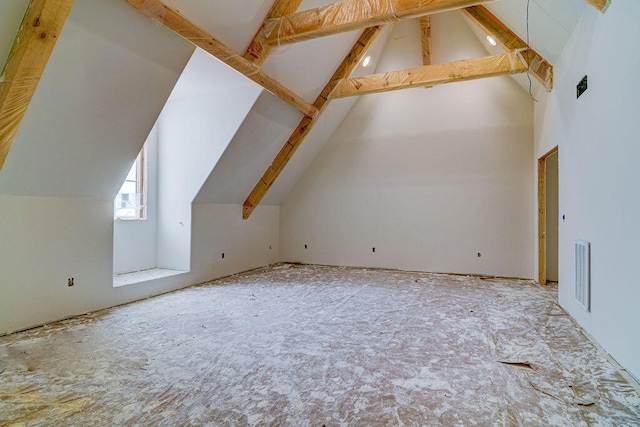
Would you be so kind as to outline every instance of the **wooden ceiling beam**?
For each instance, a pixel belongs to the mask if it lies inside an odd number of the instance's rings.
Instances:
[[[11,146],[38,84],[72,7],[75,0],[32,0],[29,5],[0,78],[0,170],[8,155]]]
[[[244,55],[244,58],[261,67],[272,49],[272,46],[266,43],[266,38],[264,29],[269,20],[277,19],[285,15],[295,13],[302,1],[303,0],[276,0],[265,20],[249,45]]]
[[[423,16],[419,18],[421,41],[422,55],[423,61],[423,65],[432,65],[431,50],[431,16]]]
[[[611,0],[585,0],[586,2],[587,3],[591,5],[603,13],[605,13],[611,3]]]
[[[299,12],[268,21],[265,30],[268,43],[272,45],[286,44],[353,30],[379,25],[400,19],[411,18],[447,11],[489,2],[494,0],[344,0],[335,3],[309,10]]]
[[[243,219],[248,219],[255,208],[259,203],[285,167],[290,159],[309,133],[318,120],[321,113],[332,98],[338,84],[350,75],[359,63],[381,30],[380,25],[365,29],[350,51],[336,70],[313,104],[318,109],[319,113],[315,118],[304,117],[299,123],[271,164],[251,192],[243,204]]]
[[[338,98],[373,93],[384,92],[423,86],[431,86],[453,82],[464,81],[488,77],[527,72],[527,66],[517,53],[507,53],[499,55],[451,62],[377,74],[356,78],[345,79],[338,85],[333,93],[333,98]]]
[[[159,0],[126,0],[130,5],[165,26],[247,77],[294,107],[307,116],[314,117],[317,113],[317,109],[292,91],[262,71],[259,66],[253,64],[183,16],[176,10],[167,6]]]
[[[484,6],[474,6],[466,8],[460,10],[487,34],[493,38],[497,44],[507,52],[519,50],[522,56],[529,66],[528,71],[544,86],[547,91],[551,91],[553,86],[553,67],[540,55],[528,45]]]

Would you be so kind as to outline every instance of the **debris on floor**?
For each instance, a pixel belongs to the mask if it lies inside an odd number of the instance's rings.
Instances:
[[[15,425],[328,425],[558,425],[640,425],[640,398],[615,365],[584,336],[567,314],[556,304],[558,288],[537,286],[528,281],[407,272],[283,264],[262,269],[0,338],[0,426]]]

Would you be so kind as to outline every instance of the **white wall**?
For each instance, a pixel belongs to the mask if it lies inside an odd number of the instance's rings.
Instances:
[[[637,326],[640,322],[640,283],[638,279],[638,254],[637,245],[640,240],[640,199],[638,194],[640,146],[637,135],[640,89],[636,82],[640,66],[640,56],[635,53],[640,45],[640,28],[637,24],[640,13],[640,3],[634,0],[619,0],[613,2],[604,16],[589,6],[585,11],[571,39],[555,67],[554,91],[547,96],[542,94],[535,110],[535,150],[537,158],[555,145],[559,145],[560,215],[565,215],[566,220],[560,223],[559,248],[559,303],[624,366],[640,378],[640,337]],[[574,279],[573,244],[576,239],[590,240],[592,247],[592,309],[590,314],[585,312],[574,299],[573,288]],[[577,100],[574,87],[586,73],[589,78],[589,89]]]
[[[362,96],[281,206],[281,252],[283,260],[336,265],[350,265],[461,273],[475,273],[532,278],[535,274],[530,262],[533,255],[533,222],[532,109],[530,98],[511,79],[504,77],[441,86]],[[420,50],[417,22],[396,24],[378,68],[384,70],[418,65]],[[457,56],[485,55],[457,13],[435,16],[433,27],[456,32]]]
[[[0,195],[0,242],[0,334],[111,305],[119,299],[113,293],[111,272],[113,211],[111,201],[97,201],[62,198],[17,197]],[[67,288],[67,278],[74,277],[75,287]]]
[[[158,198],[158,267],[179,270],[189,270],[192,229],[192,203],[225,150],[262,91],[260,87],[220,62],[197,50],[190,62],[205,60],[202,66],[210,69],[210,79],[219,82],[219,86],[214,92],[179,96],[181,89],[178,85],[163,110],[159,119]]]
[[[194,230],[192,250],[194,270],[193,275],[193,283],[198,283],[215,278],[229,275],[274,263],[279,262],[279,214],[280,208],[276,206],[259,206],[247,221],[242,219],[242,206],[238,204],[202,204],[194,203],[193,208],[193,218]]]
[[[223,153],[234,137],[241,123],[246,122],[245,116],[251,111],[255,101],[262,91],[258,86],[205,52],[197,48],[185,67],[147,141],[147,220],[116,221],[114,225],[114,273],[132,272],[156,267],[186,271],[190,270],[190,256],[192,224],[192,202]]]
[[[116,305],[272,263],[278,261],[278,207],[258,207],[249,221],[241,221],[241,205],[194,205],[194,241],[191,249],[195,254],[191,273],[143,283],[114,288],[112,276],[113,202],[76,199],[0,196],[0,242],[0,334],[6,333],[87,312]],[[75,287],[66,286],[69,277],[75,278]],[[225,259],[219,258],[224,250]]]
[[[197,205],[193,210],[194,217],[189,226],[195,237],[184,252],[198,254],[191,261],[191,273],[120,287],[113,288],[113,246],[114,240],[113,199],[193,51],[192,45],[144,16],[120,0],[84,0],[76,2],[29,108],[0,177],[0,335],[79,314],[124,303],[277,261],[278,249],[273,237],[278,235],[278,208],[258,207],[250,221],[241,222],[241,206]],[[189,179],[205,180],[220,154],[216,141],[217,129],[209,126],[206,134],[198,135],[198,144],[204,145],[203,158],[190,159],[180,170]],[[230,110],[237,97],[247,109],[252,106],[246,97],[258,97],[259,89],[249,91],[228,89],[226,93],[210,95]],[[239,113],[235,125],[222,123],[222,130],[235,126],[235,130],[221,131],[228,142],[245,115]],[[197,119],[209,124],[220,108],[202,110]],[[187,150],[192,142],[178,138],[178,149]],[[199,188],[177,188],[191,195],[188,207]],[[66,286],[69,277],[74,277],[75,287]],[[230,254],[219,260],[221,249]],[[216,86],[225,86],[230,80],[221,80]],[[188,127],[184,134],[195,134]]]

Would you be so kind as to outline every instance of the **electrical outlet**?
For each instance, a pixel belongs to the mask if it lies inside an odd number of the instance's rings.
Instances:
[[[68,287],[73,287],[74,285],[74,278],[68,278],[68,283],[67,281]]]

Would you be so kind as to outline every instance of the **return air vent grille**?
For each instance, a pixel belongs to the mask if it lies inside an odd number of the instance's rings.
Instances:
[[[585,307],[585,308],[589,313],[590,311],[590,243],[582,240],[575,240],[575,297],[578,302]]]

